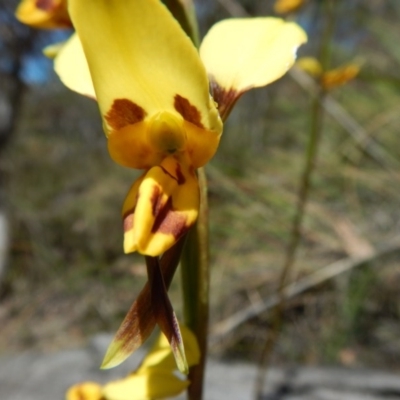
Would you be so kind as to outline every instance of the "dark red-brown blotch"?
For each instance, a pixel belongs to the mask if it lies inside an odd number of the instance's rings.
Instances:
[[[145,110],[130,100],[126,99],[116,99],[113,103],[111,108],[105,116],[107,122],[113,130],[118,130],[128,125],[134,124],[140,122],[144,119],[147,114]]]
[[[189,101],[189,100],[183,97],[178,94],[176,94],[174,98],[174,106],[177,112],[187,121],[203,129],[204,127],[201,122],[201,115],[198,109],[193,105]]]

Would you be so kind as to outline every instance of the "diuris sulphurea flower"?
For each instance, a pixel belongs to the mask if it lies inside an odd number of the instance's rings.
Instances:
[[[157,0],[134,0],[126,2],[71,0],[70,13],[78,35],[65,45],[56,59],[55,67],[64,83],[72,89],[98,100],[111,157],[121,165],[145,171],[129,192],[123,207],[124,233],[124,252],[138,251],[143,254],[153,256],[162,254],[187,232],[196,220],[199,206],[196,169],[206,164],[216,152],[222,130],[222,123],[241,94],[252,88],[263,86],[281,77],[293,64],[297,47],[306,40],[306,35],[296,24],[273,18],[233,19],[221,21],[209,31],[200,48],[200,54],[165,7]],[[85,69],[86,59],[90,73]]]
[[[177,266],[184,236],[197,219],[199,207],[199,187],[196,170],[206,164],[216,152],[222,132],[223,123],[237,100],[247,90],[266,85],[281,77],[294,63],[297,48],[307,40],[304,31],[295,24],[274,18],[232,19],[219,22],[207,33],[199,52],[160,0],[69,0],[69,11],[76,33],[60,50],[55,60],[55,68],[64,84],[73,90],[97,100],[111,157],[122,166],[143,170],[142,174],[131,187],[123,205],[124,249],[127,253],[137,251],[145,255],[149,281],[128,312],[107,352],[102,368],[109,368],[119,364],[146,340],[157,323],[168,339],[180,370],[187,371],[187,365],[178,323],[166,292]]]

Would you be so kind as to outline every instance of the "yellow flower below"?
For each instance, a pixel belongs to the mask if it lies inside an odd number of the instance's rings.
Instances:
[[[137,370],[122,379],[110,382],[102,386],[94,382],[84,382],[73,386],[66,392],[66,400],[144,400],[161,399],[169,397],[176,396],[184,391],[190,383],[186,377],[178,377],[176,374],[176,366],[172,352],[168,341],[164,335],[160,334],[153,346],[150,350]],[[186,351],[187,362],[189,366],[195,365],[199,362],[200,356],[197,340],[191,331],[182,324],[180,327]]]

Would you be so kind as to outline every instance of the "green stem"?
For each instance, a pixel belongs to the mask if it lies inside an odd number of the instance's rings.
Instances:
[[[200,350],[200,362],[195,366],[190,368],[189,378],[191,383],[188,389],[188,400],[201,400],[203,395],[203,385],[207,351],[208,322],[209,304],[209,258],[208,235],[208,215],[207,184],[205,172],[203,168],[198,169],[198,175],[200,190],[200,206],[198,219],[196,224],[189,233],[183,252],[181,260],[181,268],[184,305],[184,320],[186,325],[193,331],[197,338]]]
[[[208,217],[207,184],[206,176],[203,168],[199,168],[198,173],[200,192],[200,206],[198,219],[196,224],[189,233],[184,247],[181,259],[181,270],[183,298],[183,312],[185,325],[189,327],[196,336],[200,351],[200,362],[195,366],[190,368],[189,375],[190,385],[187,392],[189,400],[201,400],[203,396],[203,385],[207,351],[209,296],[209,259],[208,236]],[[199,36],[194,4],[189,0],[162,0],[172,13],[192,40],[195,46],[199,46]]]
[[[293,219],[289,242],[287,248],[281,274],[279,278],[277,291],[280,298],[280,301],[274,309],[272,315],[272,325],[269,331],[263,348],[261,354],[255,388],[255,398],[259,400],[263,399],[263,390],[265,386],[266,370],[274,347],[279,337],[283,322],[283,313],[285,305],[284,290],[294,263],[301,238],[301,231],[307,203],[311,186],[311,180],[315,167],[322,130],[324,110],[323,104],[325,93],[321,86],[319,92],[312,103],[310,131],[307,148],[305,156],[305,164],[300,183],[295,214]],[[324,70],[328,69],[330,61],[331,48],[330,44],[333,36],[335,23],[334,6],[334,0],[326,0],[325,4],[328,16],[328,21],[323,34],[320,46],[320,53],[319,58]]]

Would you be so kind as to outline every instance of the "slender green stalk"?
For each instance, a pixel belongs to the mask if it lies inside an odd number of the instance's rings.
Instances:
[[[208,209],[206,176],[203,168],[198,170],[198,175],[200,187],[200,205],[199,216],[196,224],[189,234],[183,253],[181,261],[181,269],[183,289],[184,307],[184,320],[186,325],[193,331],[197,338],[201,355],[199,364],[190,368],[189,378],[191,383],[188,389],[188,400],[201,400],[203,395],[203,387],[204,375],[207,353],[208,322],[209,306],[209,258],[208,235]]]
[[[189,327],[196,336],[200,351],[200,362],[195,366],[190,368],[189,377],[191,383],[188,389],[188,400],[201,400],[203,396],[203,385],[207,351],[209,296],[209,259],[208,236],[208,216],[207,183],[204,168],[199,168],[198,173],[200,192],[200,203],[199,216],[196,224],[189,233],[185,244],[181,259],[181,275],[183,298],[183,312],[185,325]],[[199,34],[194,6],[191,0],[162,0],[198,48],[199,42]]]
[[[311,111],[311,119],[309,136],[307,148],[305,155],[305,164],[300,183],[296,208],[289,240],[281,273],[279,278],[277,291],[280,299],[272,314],[272,325],[268,333],[260,358],[258,372],[255,385],[255,399],[260,400],[263,398],[263,390],[265,386],[266,372],[273,349],[279,337],[283,322],[283,313],[285,305],[284,290],[294,263],[301,238],[301,231],[307,203],[311,186],[311,181],[313,173],[315,169],[319,145],[322,133],[323,119],[324,112],[323,105],[325,93],[321,86],[319,92],[313,101]],[[327,0],[324,2],[328,20],[321,41],[319,59],[325,71],[330,63],[331,45],[335,24],[335,0]]]

